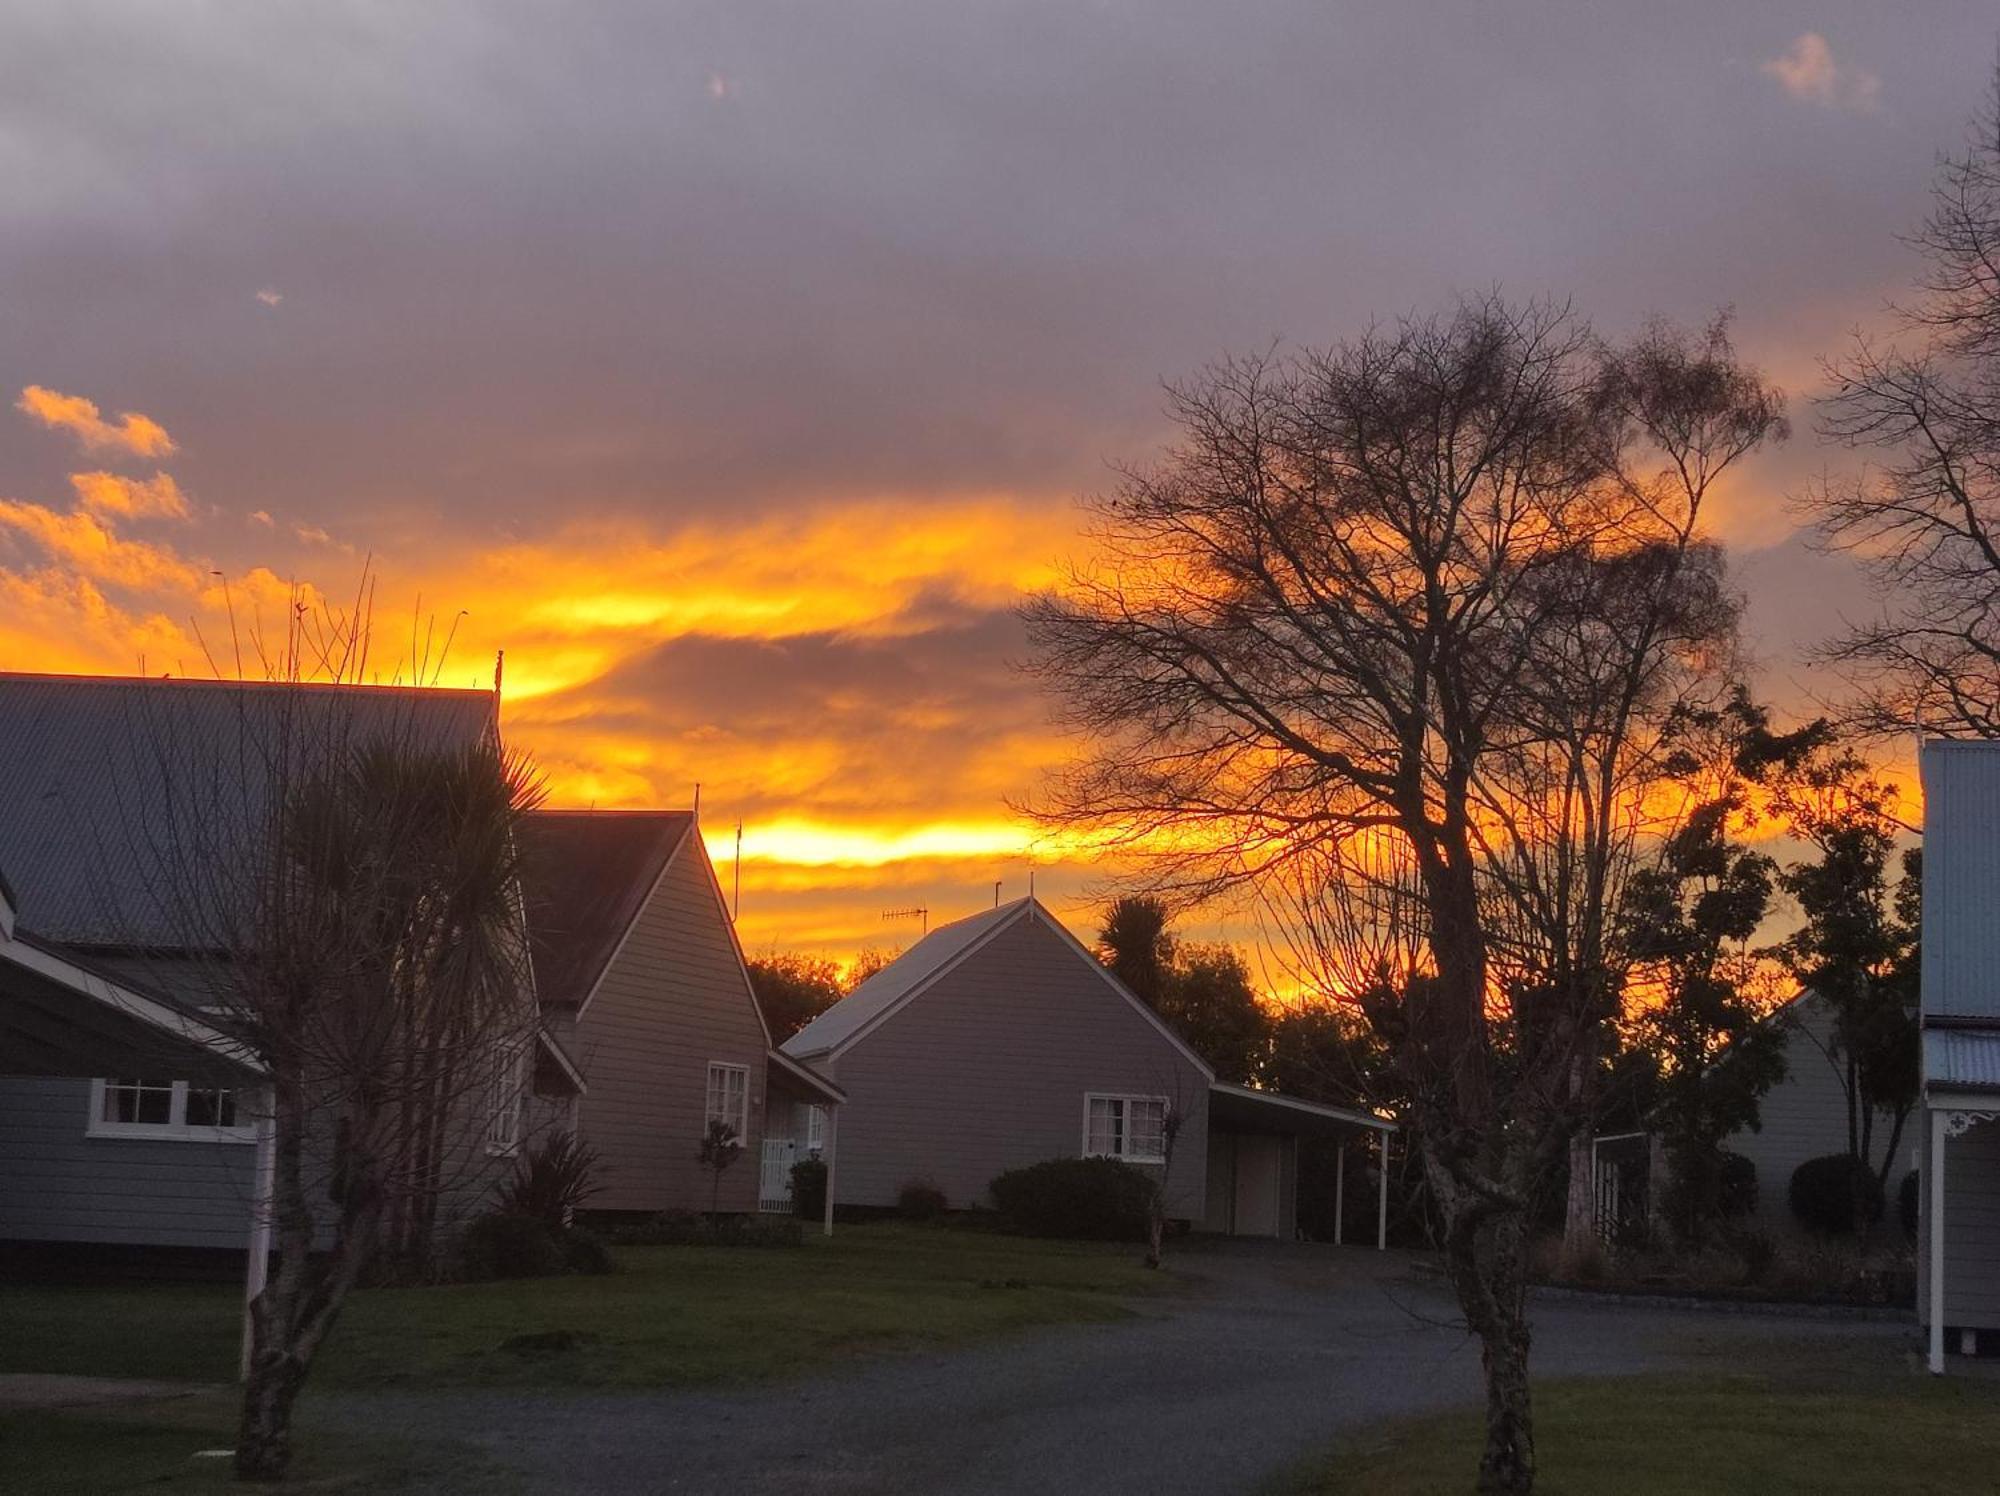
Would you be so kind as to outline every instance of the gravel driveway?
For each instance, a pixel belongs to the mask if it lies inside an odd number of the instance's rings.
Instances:
[[[910,1493],[999,1496],[1057,1491],[1206,1496],[1245,1491],[1345,1430],[1397,1415],[1478,1400],[1477,1346],[1453,1325],[1449,1299],[1400,1257],[1357,1250],[1227,1242],[1182,1253],[1177,1268],[1199,1280],[1190,1294],[1131,1323],[1050,1330],[983,1348],[862,1363],[830,1376],[741,1392],[556,1396],[469,1393],[327,1397],[315,1420],[453,1436],[520,1470],[528,1492],[628,1496],[662,1493],[781,1493],[786,1496]],[[1613,1374],[1671,1367],[1738,1342],[1909,1335],[1896,1325],[1717,1314],[1566,1301],[1537,1304],[1535,1365],[1538,1375]]]

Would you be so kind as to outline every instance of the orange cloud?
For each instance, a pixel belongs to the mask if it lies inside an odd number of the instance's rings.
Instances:
[[[142,591],[193,591],[200,584],[199,572],[167,547],[123,539],[87,511],[65,515],[38,505],[0,499],[0,525],[28,537],[57,562],[94,581]]]
[[[38,385],[28,385],[22,392],[16,407],[50,429],[68,430],[90,450],[114,449],[139,457],[154,458],[170,455],[176,447],[165,429],[150,418],[134,412],[123,412],[115,423],[104,420],[97,405],[87,398],[64,394]]]
[[[157,472],[148,480],[131,479],[103,471],[71,473],[70,482],[83,508],[102,514],[136,518],[158,518],[185,519],[189,517],[189,507],[185,497],[173,478],[165,472]]]

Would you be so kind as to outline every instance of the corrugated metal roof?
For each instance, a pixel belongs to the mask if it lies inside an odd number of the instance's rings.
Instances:
[[[538,997],[542,1002],[582,1005],[693,821],[688,812],[555,810],[529,814],[523,828],[521,875]]]
[[[1032,898],[1023,898],[938,928],[781,1044],[781,1051],[795,1058],[825,1053],[838,1046],[1001,928],[1024,914],[1032,904]]]
[[[1924,790],[1923,923],[1921,961],[1921,1002],[1925,1016],[2000,1017],[2000,742],[1932,740],[1922,745],[1921,766]]]
[[[433,748],[470,747],[497,729],[491,692],[387,687],[0,674],[0,861],[17,893],[16,910],[21,926],[49,939],[82,946],[180,945],[186,924],[172,913],[171,868],[191,846],[216,857],[252,837],[216,824],[225,817],[250,828],[272,777],[272,750],[287,739],[366,742],[399,735]]]
[[[1925,1030],[1923,1038],[1924,1073],[1927,1085],[1941,1089],[2000,1090],[2000,1031],[1939,1029]]]

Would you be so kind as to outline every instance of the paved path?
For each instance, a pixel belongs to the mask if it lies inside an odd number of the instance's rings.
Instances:
[[[662,1496],[666,1493],[765,1493],[769,1496],[1015,1496],[1076,1490],[1103,1496],[1219,1496],[1244,1491],[1346,1430],[1402,1414],[1478,1400],[1478,1350],[1451,1321],[1449,1300],[1393,1253],[1234,1244],[1180,1259],[1201,1281],[1190,1296],[1131,1324],[1056,1329],[984,1348],[875,1362],[798,1383],[734,1393],[564,1396],[471,1393],[328,1398],[319,1417],[463,1438],[520,1470],[535,1495]],[[1587,1303],[1545,1303],[1536,1307],[1538,1376],[1614,1374],[1681,1365],[1739,1343],[1873,1336],[1887,1352],[1908,1332],[1892,1325],[1680,1312]]]
[[[150,1402],[199,1396],[221,1389],[205,1384],[91,1377],[40,1373],[0,1373],[0,1411],[67,1409],[124,1403]]]

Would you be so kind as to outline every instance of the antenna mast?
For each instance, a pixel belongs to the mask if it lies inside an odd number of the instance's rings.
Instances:
[[[928,908],[924,906],[911,906],[913,907],[884,910],[881,917],[885,921],[915,917],[920,920],[922,934],[928,935]]]
[[[733,872],[734,876],[734,886],[732,898],[732,923],[736,922],[740,909],[742,843],[743,837],[743,821],[739,818],[735,832],[735,848]]]

